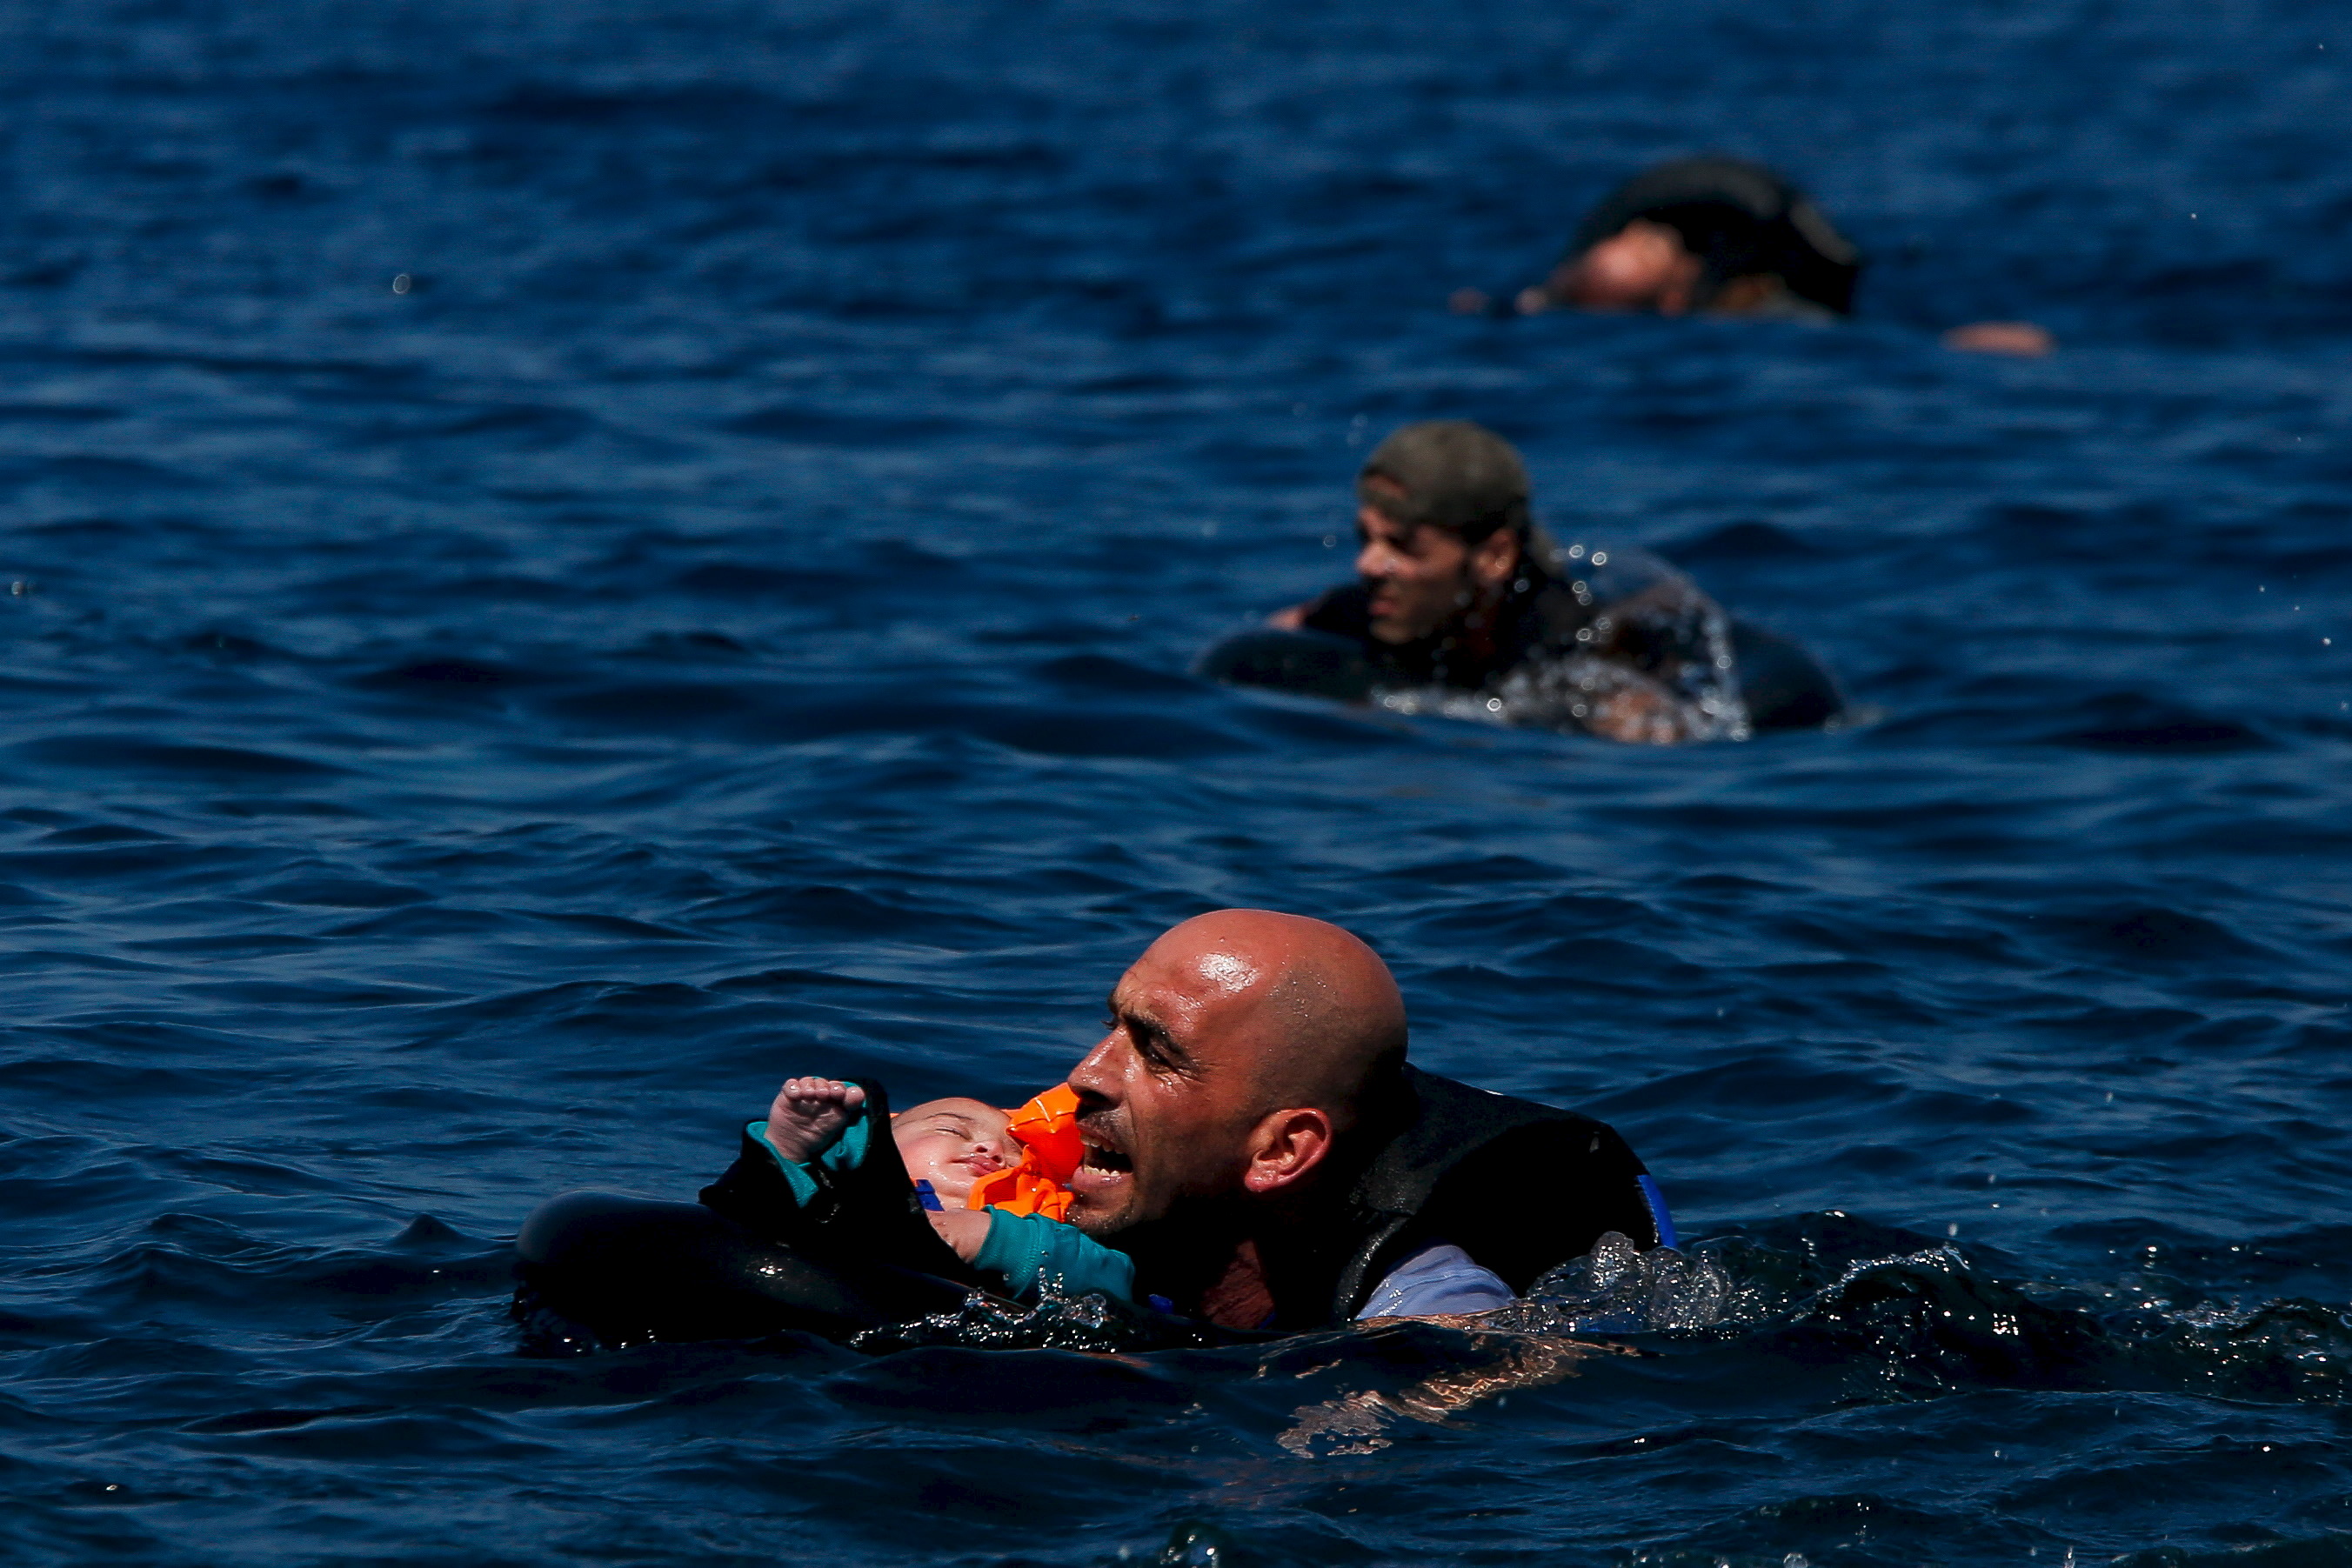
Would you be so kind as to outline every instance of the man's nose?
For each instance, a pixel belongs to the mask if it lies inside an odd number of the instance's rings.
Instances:
[[[1368,539],[1361,544],[1354,566],[1360,576],[1367,578],[1379,578],[1389,574],[1394,557],[1384,542],[1377,539]]]
[[[1111,1062],[1118,1045],[1118,1035],[1116,1030],[1104,1037],[1070,1073],[1066,1081],[1081,1101],[1081,1114],[1087,1110],[1115,1103],[1115,1097],[1109,1091],[1117,1085],[1118,1078]]]

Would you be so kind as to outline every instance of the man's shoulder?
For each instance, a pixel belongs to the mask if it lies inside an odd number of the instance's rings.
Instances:
[[[1369,591],[1360,581],[1339,584],[1324,591],[1306,607],[1300,624],[1302,629],[1363,641],[1370,638]]]
[[[1356,1191],[1362,1210],[1391,1218],[1383,1239],[1343,1278],[1338,1298],[1345,1316],[1357,1310],[1388,1269],[1416,1246],[1447,1242],[1520,1293],[1545,1271],[1589,1250],[1601,1235],[1615,1229],[1647,1246],[1663,1236],[1642,1184],[1645,1170],[1623,1138],[1606,1124],[1580,1113],[1483,1089],[1407,1067],[1402,1087],[1411,1095],[1405,1118],[1369,1164]]]
[[[1518,596],[1508,637],[1514,655],[1511,664],[1577,647],[1577,632],[1590,626],[1595,618],[1594,597],[1589,586],[1579,579],[1536,571],[1527,591]]]
[[[1367,1167],[1363,1194],[1374,1206],[1405,1212],[1418,1206],[1458,1166],[1502,1138],[1542,1128],[1546,1141],[1614,1143],[1617,1135],[1606,1124],[1582,1113],[1471,1085],[1408,1065],[1402,1069],[1402,1089],[1408,1100],[1393,1134]]]

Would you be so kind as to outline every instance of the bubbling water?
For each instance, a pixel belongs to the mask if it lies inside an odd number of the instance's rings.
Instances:
[[[1625,547],[1561,546],[1538,531],[1529,548],[1591,617],[1571,642],[1541,648],[1486,691],[1472,693],[1437,685],[1381,689],[1373,701],[1389,711],[1575,732],[1589,730],[1622,740],[1663,744],[1749,739],[1752,727],[1738,678],[1729,622],[1720,608],[1687,577],[1652,553]]]

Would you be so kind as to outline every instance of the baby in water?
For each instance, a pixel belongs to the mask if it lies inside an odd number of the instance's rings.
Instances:
[[[1014,1133],[1015,1115],[974,1099],[950,1097],[925,1103],[888,1117],[889,1135],[934,1231],[969,1265],[1003,1275],[1010,1296],[1033,1300],[1048,1284],[1066,1293],[1104,1292],[1123,1301],[1133,1299],[1133,1261],[1059,1219],[1055,1185],[1037,1172],[1039,1161]],[[776,1160],[797,1202],[808,1206],[824,1186],[829,1173],[860,1166],[870,1145],[867,1089],[854,1082],[804,1076],[785,1081],[762,1124],[752,1124],[745,1132]],[[1023,1113],[1039,1113],[1045,1096]]]

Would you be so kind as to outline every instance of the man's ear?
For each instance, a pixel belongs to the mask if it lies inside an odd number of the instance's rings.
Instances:
[[[1248,1163],[1241,1180],[1244,1189],[1255,1196],[1267,1196],[1294,1185],[1313,1171],[1328,1154],[1333,1135],[1332,1119],[1321,1109],[1299,1108],[1274,1112],[1260,1122],[1251,1136]]]
[[[1498,528],[1475,547],[1471,554],[1470,568],[1474,580],[1486,588],[1495,588],[1508,580],[1519,568],[1521,552],[1517,535],[1510,528]]]

